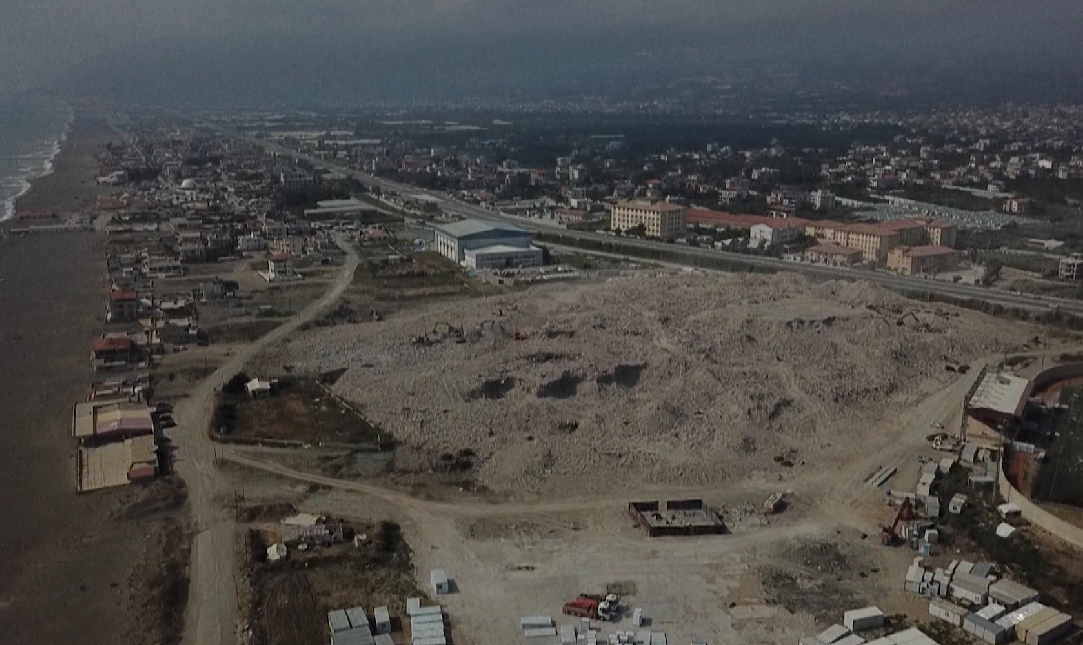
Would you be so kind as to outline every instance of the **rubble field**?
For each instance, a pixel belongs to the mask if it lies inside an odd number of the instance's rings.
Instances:
[[[333,389],[359,406],[371,422],[393,433],[398,443],[396,470],[421,473],[457,468],[490,490],[554,492],[592,483],[707,484],[777,470],[811,458],[828,446],[854,446],[907,405],[957,377],[944,366],[1017,349],[1036,334],[1031,327],[946,305],[913,301],[866,283],[831,282],[815,284],[798,275],[641,275],[602,282],[550,285],[512,294],[421,305],[382,322],[307,330],[260,356],[266,366],[289,364],[306,373],[346,368]]]

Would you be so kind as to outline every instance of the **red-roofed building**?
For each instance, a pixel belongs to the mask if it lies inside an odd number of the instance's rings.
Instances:
[[[847,247],[834,244],[822,244],[809,248],[805,253],[805,257],[809,262],[834,266],[852,266],[858,264],[862,261],[862,252],[860,249]]]
[[[953,269],[958,265],[961,258],[960,252],[950,248],[941,246],[922,246],[910,247],[902,246],[889,251],[887,258],[887,268],[906,275],[934,275],[942,271]]]
[[[699,224],[705,226],[713,226],[717,228],[729,228],[749,230],[757,224],[769,222],[785,221],[804,226],[808,224],[807,220],[795,217],[791,217],[782,219],[768,216],[734,214],[729,212],[698,208],[689,208],[686,215],[688,224]]]
[[[128,290],[115,290],[110,292],[109,297],[109,305],[107,313],[107,322],[131,322],[136,320],[138,316],[138,308],[139,300],[136,292]]]
[[[135,349],[131,340],[123,337],[110,337],[106,336],[95,340],[92,345],[91,359],[93,367],[96,371],[105,369],[120,368],[126,367],[135,356]]]

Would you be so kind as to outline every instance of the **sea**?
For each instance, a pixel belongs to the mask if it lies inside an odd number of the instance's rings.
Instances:
[[[13,217],[15,212],[15,201],[29,189],[32,180],[50,173],[53,161],[58,153],[71,125],[73,112],[69,104],[49,99],[24,99],[0,98],[0,221]]]

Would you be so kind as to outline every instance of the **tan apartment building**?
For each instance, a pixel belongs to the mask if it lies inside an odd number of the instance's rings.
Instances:
[[[854,266],[862,261],[862,253],[860,249],[847,247],[834,244],[821,244],[805,250],[805,259],[812,263],[836,266]]]
[[[886,262],[888,253],[893,249],[900,246],[917,247],[923,245],[950,247],[954,245],[956,240],[956,226],[949,222],[928,218],[899,220],[877,223],[866,223],[848,224],[827,220],[809,223],[806,227],[806,234],[817,239],[822,243],[861,249],[863,260],[882,264]]]
[[[636,200],[638,201],[622,201],[613,206],[610,226],[612,230],[626,231],[642,224],[647,236],[665,239],[674,239],[685,234],[687,230],[687,209],[683,206],[666,202]]]
[[[942,220],[931,220],[926,223],[926,231],[929,245],[956,248],[957,227],[953,224]]]
[[[831,220],[820,220],[808,222],[806,228],[806,235],[828,243],[834,243],[842,246],[846,245],[847,232],[849,225],[844,223]]]
[[[899,245],[899,234],[878,224],[855,224],[848,227],[845,246],[860,249],[864,260],[880,264],[886,261],[889,251]]]
[[[887,258],[887,268],[905,275],[934,275],[942,271],[953,269],[958,266],[961,254],[956,250],[942,246],[923,246],[913,247],[901,246],[890,251]]]

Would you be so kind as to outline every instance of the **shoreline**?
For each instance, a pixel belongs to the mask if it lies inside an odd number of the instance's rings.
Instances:
[[[19,178],[23,187],[12,197],[5,199],[0,210],[0,224],[14,220],[17,213],[20,212],[19,203],[33,188],[37,181],[54,173],[54,167],[57,157],[61,154],[70,135],[75,121],[75,109],[71,104],[65,103],[68,110],[68,118],[61,132],[54,141],[50,152],[43,162],[43,170]]]
[[[97,144],[106,130],[103,122],[93,127],[86,116],[78,118],[74,109],[64,131],[55,144],[56,151],[47,162],[48,170],[29,180],[29,186],[20,193],[13,202],[13,213],[11,218],[0,220],[0,226],[10,226],[18,221],[17,214],[26,211],[45,211],[61,214],[74,210],[74,202],[84,209],[88,206],[93,206],[97,196],[107,192],[96,185],[97,161],[95,154]],[[70,201],[64,198],[66,193],[73,197]]]
[[[0,456],[0,506],[6,510],[6,530],[0,534],[0,628],[5,643],[80,642],[105,645],[132,631],[130,576],[146,550],[144,526],[123,519],[123,509],[138,493],[76,495],[71,424],[72,404],[84,398],[87,385],[96,377],[86,358],[90,341],[104,330],[105,291],[105,236],[99,231],[0,237],[0,363],[6,367],[0,386],[0,407],[6,414],[0,430],[9,449]],[[76,113],[48,174],[36,178],[16,203],[16,210],[41,209],[61,214],[90,211],[101,191],[94,180],[98,168],[93,152],[110,131],[99,118]],[[0,232],[22,224],[16,217],[0,223]]]

